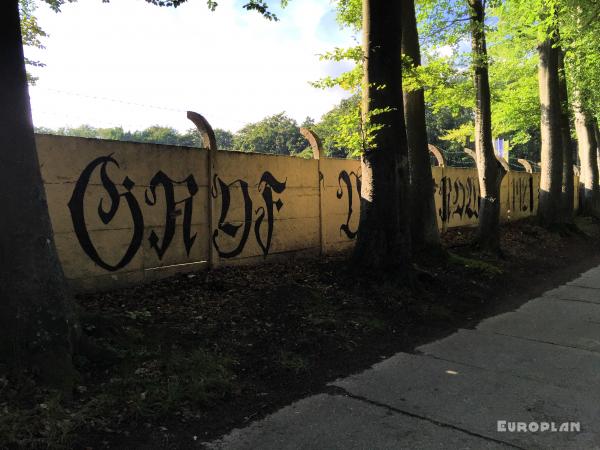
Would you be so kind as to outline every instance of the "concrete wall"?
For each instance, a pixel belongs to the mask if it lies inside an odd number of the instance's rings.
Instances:
[[[360,209],[360,198],[361,180],[360,161],[340,159],[320,159],[319,164],[319,172],[321,204],[321,230],[324,253],[332,253],[351,248],[358,229]]]
[[[284,253],[304,251],[318,254],[320,250],[319,222],[320,218],[318,161],[298,158],[224,151],[217,152],[211,192],[214,229],[211,240],[213,247],[213,263],[218,265],[233,262],[249,262]]]
[[[76,291],[91,291],[129,285],[207,266],[260,262],[264,260],[308,254],[334,253],[352,248],[358,228],[360,209],[360,161],[322,158],[307,160],[299,158],[157,145],[44,135],[36,135],[38,150],[58,251],[66,276]],[[479,187],[476,170],[433,166],[434,190],[439,229],[477,225],[479,210]],[[503,220],[516,220],[536,213],[539,195],[539,174],[510,171],[503,181],[501,195]]]
[[[165,275],[182,268],[181,264],[188,264],[187,269],[197,268],[208,262],[208,178],[206,150],[79,138],[38,135],[36,139],[42,174],[46,190],[56,243],[65,274],[76,290],[94,290],[99,288],[126,285]]]

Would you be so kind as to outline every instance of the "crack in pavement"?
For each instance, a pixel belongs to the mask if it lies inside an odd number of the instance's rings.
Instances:
[[[468,435],[507,446],[513,448],[523,450],[527,450],[527,449],[505,441],[491,437],[454,425],[447,423],[425,416],[400,409],[359,395],[353,394],[346,390],[338,386],[329,386],[323,392],[331,395],[344,396],[381,408],[385,409],[392,412],[410,417],[426,421],[437,426],[450,429],[461,432]]]

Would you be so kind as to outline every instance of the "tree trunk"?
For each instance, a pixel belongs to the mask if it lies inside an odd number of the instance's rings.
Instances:
[[[559,64],[559,95],[561,110],[561,138],[563,161],[562,186],[562,221],[569,224],[573,224],[574,212],[574,178],[573,167],[574,163],[570,124],[570,115],[567,82],[564,61],[564,54],[562,49],[558,48]]]
[[[563,157],[563,150],[561,130],[561,110],[559,82],[559,51],[556,45],[556,37],[547,39],[538,46],[539,57],[538,78],[541,109],[541,167],[540,196],[538,213],[541,224],[547,227],[553,227],[562,223],[561,204],[562,193]]]
[[[580,183],[583,189],[580,196],[581,212],[582,214],[600,217],[600,194],[598,160],[598,151],[595,133],[594,120],[581,104],[578,92],[574,92],[574,106],[575,126],[578,143],[578,153],[581,166]]]
[[[405,275],[409,266],[410,240],[408,225],[407,191],[408,187],[408,156],[402,99],[401,56],[401,9],[400,2],[390,2],[386,0],[364,0],[363,5],[363,50],[365,55],[362,105],[363,127],[367,134],[364,151],[361,159],[362,179],[360,226],[353,258],[356,266],[376,272],[392,270]]]
[[[403,99],[407,135],[410,177],[410,221],[411,243],[413,252],[440,248],[440,238],[438,229],[434,198],[434,187],[428,145],[425,112],[424,89],[419,89],[409,92],[404,92]],[[414,0],[402,0],[402,53],[411,58],[413,67],[419,67],[421,63],[419,42],[415,12]]]
[[[72,347],[72,332],[76,329],[72,305],[54,244],[52,230],[36,150],[28,93],[18,10],[18,0],[5,0],[0,3],[0,49],[2,61],[0,72],[0,199],[3,210],[1,221],[2,237],[0,241],[0,329],[3,337],[0,343],[0,359],[12,369],[30,369],[42,376],[44,382],[67,389],[72,383],[74,373],[71,361]]]
[[[599,179],[600,177],[600,128],[599,128],[597,119],[594,116],[593,121],[594,129],[594,133],[597,150],[596,156],[599,174]]]
[[[475,123],[475,145],[481,198],[479,212],[479,222],[476,243],[481,249],[495,253],[500,253],[500,187],[505,171],[496,158],[494,153],[491,124],[491,106],[487,52],[484,26],[485,20],[485,10],[481,0],[468,0],[471,17],[471,23],[474,81],[476,96]]]

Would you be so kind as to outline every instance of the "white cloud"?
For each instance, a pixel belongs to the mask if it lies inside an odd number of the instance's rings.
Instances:
[[[205,2],[193,0],[176,9],[158,8],[140,0],[121,0],[103,4],[97,0],[81,0],[63,7],[63,12],[56,15],[43,6],[38,11],[41,26],[51,35],[44,51],[28,52],[48,65],[36,72],[40,78],[37,87],[30,88],[35,125],[54,127],[87,123],[97,126],[123,125],[125,129],[139,129],[154,124],[170,125],[182,130],[192,126],[185,118],[185,110],[190,109],[200,112],[216,127],[235,130],[247,123],[284,110],[299,121],[308,115],[318,118],[347,94],[340,90],[320,91],[309,86],[308,82],[340,69],[327,62],[319,62],[317,55],[337,46],[355,45],[351,33],[339,31],[331,19],[332,6],[328,0],[297,0],[280,13],[281,22],[269,22],[254,13],[244,11],[234,0],[222,0],[214,13],[208,12]],[[158,106],[164,109],[137,106],[130,103]],[[105,99],[116,99],[127,103],[118,103]]]

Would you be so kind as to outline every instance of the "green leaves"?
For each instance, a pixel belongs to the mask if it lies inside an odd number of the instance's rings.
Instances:
[[[337,19],[339,24],[346,27],[349,27],[357,31],[361,29],[362,21],[362,0],[337,0]]]
[[[45,31],[40,27],[34,14],[36,7],[34,0],[19,0],[19,10],[21,21],[21,30],[23,45],[27,47],[31,47],[41,49],[45,48],[42,42],[47,35]],[[42,67],[45,65],[42,62],[30,59],[25,56],[25,64],[30,67]],[[28,83],[33,86],[38,79],[28,72],[27,75]]]
[[[278,21],[278,17],[270,10],[268,2],[264,0],[250,0],[241,7],[249,11],[256,11],[269,21]],[[160,7],[177,7],[186,2],[188,0],[146,0],[147,2]],[[218,2],[214,0],[207,0],[207,6],[210,11],[215,11],[218,5]],[[286,7],[290,0],[281,0],[279,4],[283,7]],[[110,0],[103,0],[104,2],[108,2]],[[57,0],[61,2],[65,0]]]
[[[320,122],[314,128],[314,129],[322,141],[327,156],[344,158],[348,156],[355,156],[361,153],[362,147],[362,141],[360,125],[361,120],[359,107],[360,103],[360,94],[356,93],[352,97],[343,100],[336,106],[322,117]]]
[[[233,145],[235,150],[247,152],[293,155],[302,152],[308,145],[300,133],[298,125],[294,119],[290,118],[283,112],[270,116],[258,122],[246,125],[234,135]]]

